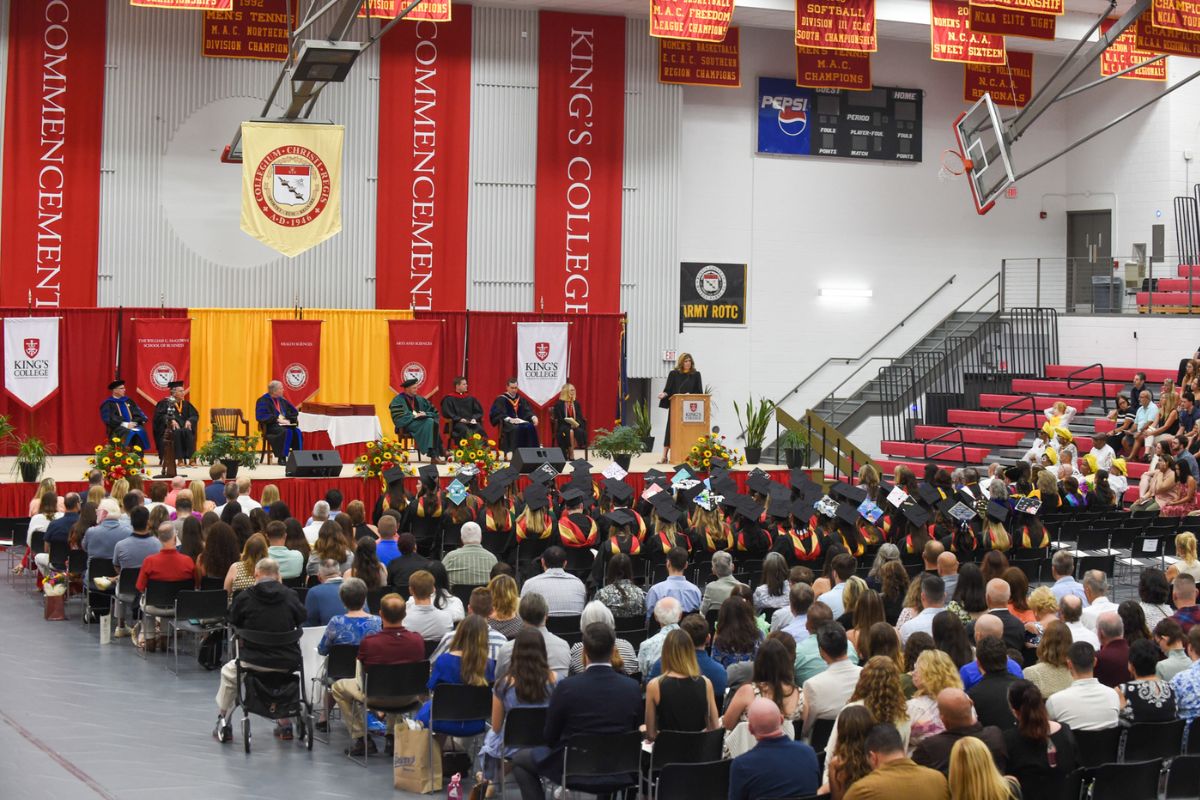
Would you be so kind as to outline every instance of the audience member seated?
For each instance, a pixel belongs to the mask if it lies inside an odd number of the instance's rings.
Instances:
[[[783,643],[773,638],[766,641],[756,654],[751,681],[738,689],[730,699],[722,720],[726,733],[724,749],[728,757],[736,757],[750,750],[754,743],[747,724],[747,714],[752,701],[757,698],[766,698],[776,705],[783,718],[783,728],[791,738],[796,738],[794,726],[800,719],[805,702],[801,691],[793,682],[793,658]]]
[[[300,552],[287,547],[287,525],[280,521],[273,521],[268,524],[265,532],[269,545],[268,554],[279,566],[281,580],[287,580],[299,577],[304,574],[306,557]]]
[[[636,651],[626,639],[615,638],[613,667],[624,674],[633,675],[639,671]],[[611,612],[603,603],[593,600],[586,605],[580,617],[580,631],[586,630],[589,625],[598,623],[606,625],[616,633],[614,617]],[[582,640],[571,646],[569,674],[574,675],[584,671]]]
[[[401,556],[398,539],[399,522],[395,514],[384,514],[380,518],[377,530],[379,538],[376,548],[376,556],[385,567],[390,567],[391,562]]]
[[[364,608],[367,597],[366,585],[359,578],[348,578],[336,584],[340,602],[344,608],[343,612],[332,616],[328,621],[325,632],[317,646],[318,654],[328,655],[330,648],[336,645],[358,645],[364,637],[381,630],[381,619]]]
[[[1009,686],[1008,702],[1016,719],[1016,726],[1004,732],[1003,739],[1007,755],[1007,773],[1017,778],[1020,784],[1022,800],[1060,800],[1064,795],[1064,785],[1067,778],[1076,768],[1078,754],[1075,740],[1069,727],[1049,718],[1044,700],[1037,686],[1028,681],[1020,680]]]
[[[811,586],[806,582],[793,583],[789,591],[789,621],[779,629],[790,635],[798,645],[811,636],[807,626],[808,612],[816,598]]]
[[[1171,617],[1179,623],[1184,633],[1188,634],[1195,625],[1200,622],[1200,609],[1197,605],[1197,580],[1188,573],[1182,573],[1175,578],[1173,586],[1173,601],[1177,611]]]
[[[921,581],[921,599],[922,609],[920,613],[900,627],[899,631],[902,643],[906,641],[914,633],[918,632],[931,633],[934,617],[943,610],[945,603],[945,588],[944,581],[938,575],[926,575]]]
[[[406,613],[406,627],[422,636],[427,641],[438,641],[454,627],[454,619],[448,610],[438,608],[433,601],[435,587],[434,576],[424,569],[411,574],[409,581],[410,596]]]
[[[89,560],[97,558],[113,560],[115,545],[132,533],[131,528],[120,521],[121,507],[113,498],[103,498],[97,508],[97,524],[86,531],[83,540],[83,547]]]
[[[832,588],[820,595],[817,599],[829,607],[835,620],[845,613],[843,598],[844,589],[843,585],[854,573],[856,562],[853,556],[846,553],[840,553],[832,559],[831,564],[832,572],[830,577],[833,582]]]
[[[1192,663],[1187,654],[1187,638],[1178,622],[1173,619],[1164,619],[1158,623],[1153,632],[1154,638],[1165,657],[1157,663],[1155,670],[1157,675],[1163,680],[1169,682],[1175,675],[1189,667]]]
[[[646,598],[645,591],[633,582],[633,563],[629,556],[623,553],[617,553],[610,558],[605,573],[605,585],[596,592],[595,599],[603,603],[618,618],[643,617],[646,606]]]
[[[906,754],[910,750],[909,739],[911,724],[908,715],[906,702],[900,682],[900,673],[895,660],[889,656],[874,655],[862,667],[859,678],[847,707],[862,705],[870,711],[874,719],[893,724],[900,733]],[[837,746],[836,725],[825,748],[827,766]],[[826,766],[823,782],[829,780]]]
[[[1070,686],[1073,680],[1067,665],[1067,652],[1072,643],[1071,633],[1064,622],[1054,620],[1045,626],[1036,650],[1037,662],[1024,670],[1024,678],[1035,684],[1043,697],[1049,697]]]
[[[937,649],[930,649],[921,653],[912,672],[912,681],[915,688],[915,695],[907,701],[907,710],[910,729],[908,747],[910,754],[922,740],[946,730],[936,700],[943,689],[962,689],[961,677],[953,662],[947,654]]]
[[[547,603],[550,616],[571,616],[581,614],[587,601],[587,590],[582,580],[565,571],[566,553],[562,547],[556,545],[548,548],[542,553],[541,562],[543,570],[540,574],[526,580],[521,589],[521,597],[531,593],[536,593],[542,596]]]
[[[416,571],[427,570],[432,561],[418,553],[416,539],[412,533],[405,532],[398,537],[397,544],[400,557],[394,559],[387,565],[387,584],[407,592],[411,575]]]
[[[146,652],[160,651],[166,653],[168,649],[167,629],[163,619],[174,617],[175,607],[161,608],[147,605],[145,593],[150,581],[169,583],[176,582],[196,581],[194,560],[177,550],[174,526],[168,521],[158,527],[156,536],[159,550],[146,556],[140,566],[136,587],[142,595],[143,629]],[[129,537],[117,545],[120,547],[135,537]]]
[[[1088,606],[1081,612],[1081,623],[1090,630],[1096,630],[1098,617],[1105,611],[1117,611],[1117,604],[1108,599],[1108,581],[1104,572],[1097,570],[1090,570],[1084,574],[1083,587]]]
[[[987,582],[985,591],[988,608],[986,614],[999,618],[1003,628],[1002,638],[1007,648],[1017,653],[1023,653],[1025,641],[1025,626],[1008,608],[1011,595],[1011,589],[1007,581],[1001,578],[993,578]],[[968,635],[974,637],[974,627],[978,624],[977,620],[967,627]]]
[[[771,798],[796,797],[812,794],[816,791],[818,766],[815,752],[806,744],[794,741],[783,729],[784,716],[776,704],[765,698],[756,698],[747,709],[747,729],[756,741],[754,747],[733,759],[730,770],[729,800],[767,800]]]
[[[546,708],[558,678],[548,665],[545,640],[535,629],[526,628],[516,635],[507,674],[496,681],[493,695],[491,724],[481,749],[482,771],[477,780],[490,782],[498,779],[502,759],[512,757],[518,752],[517,748],[505,748],[503,742],[505,721],[510,710],[517,708]]]
[[[700,613],[707,615],[709,611],[718,609],[740,583],[732,576],[734,564],[732,555],[724,550],[713,553],[711,569],[715,580],[711,581],[705,585],[700,606]]]
[[[524,624],[518,614],[519,592],[515,579],[509,574],[495,574],[489,581],[488,587],[492,602],[492,613],[489,617],[489,626],[509,640],[515,639]]]
[[[946,778],[939,772],[920,765],[905,756],[902,738],[896,728],[889,724],[883,723],[875,725],[867,735],[866,748],[872,772],[854,783],[845,794],[845,800],[893,800],[899,796],[908,800],[949,800],[950,796]]]
[[[673,597],[679,600],[683,613],[690,613],[699,610],[702,597],[700,589],[684,577],[688,565],[687,551],[677,546],[671,548],[666,555],[666,566],[668,578],[652,586],[646,596],[644,614],[648,621],[657,602],[664,597]]]
[[[1171,679],[1170,684],[1175,697],[1176,708],[1179,717],[1190,721],[1200,717],[1200,625],[1192,628],[1187,637],[1188,642],[1187,649],[1192,662],[1191,666],[1179,672]],[[1189,723],[1189,730],[1194,726]]]
[[[306,565],[306,573],[310,576],[316,575],[322,562],[332,559],[339,567],[339,574],[347,572],[353,566],[354,552],[347,542],[342,527],[333,521],[325,521],[320,527],[316,542],[312,545]]]
[[[327,625],[334,616],[346,613],[347,609],[342,598],[342,589],[346,581],[358,581],[363,587],[363,601],[367,598],[365,584],[358,578],[343,579],[340,565],[332,559],[326,559],[321,565],[317,573],[319,582],[317,586],[310,587],[305,597],[305,605],[307,612],[306,625],[311,626]]]
[[[754,589],[753,598],[753,603],[756,614],[765,614],[770,617],[775,610],[784,607],[788,604],[788,573],[789,569],[786,561],[780,553],[768,553],[763,560],[762,571],[763,583]]]
[[[1139,577],[1138,586],[1138,604],[1142,611],[1148,628],[1152,629],[1163,619],[1172,615],[1174,611],[1168,603],[1171,592],[1171,586],[1166,575],[1161,570],[1152,568],[1143,568]],[[1118,610],[1117,606],[1107,610]]]
[[[841,800],[851,785],[872,772],[866,749],[866,737],[875,724],[874,716],[863,705],[847,706],[838,716],[836,723],[837,744],[827,763],[827,779],[818,791],[821,795],[828,792],[834,800]]]
[[[467,614],[478,616],[486,621],[490,619],[493,609],[491,592],[485,586],[478,586],[473,589],[468,601]],[[488,634],[489,656],[493,661],[498,661],[500,651],[508,640],[504,635],[492,628],[489,622]],[[456,630],[452,630],[444,635],[431,655],[431,660],[448,651],[452,643]]]
[[[834,720],[853,694],[862,670],[849,656],[845,630],[837,622],[828,622],[814,633],[820,657],[827,664],[826,669],[808,678],[803,684],[803,734],[806,739],[817,719]],[[813,615],[810,608],[810,621]]]
[[[1175,539],[1177,561],[1168,567],[1165,577],[1172,582],[1180,573],[1190,574],[1195,580],[1200,580],[1200,559],[1197,554],[1197,539],[1194,533],[1186,531],[1177,535]],[[1200,442],[1200,434],[1196,440]]]
[[[666,636],[670,631],[676,629],[682,616],[682,609],[678,599],[671,597],[665,597],[657,603],[654,609],[654,617],[660,628],[654,635],[649,637],[642,642],[638,650],[638,671],[644,676],[649,675],[651,664],[660,659],[662,646]]]
[[[1169,683],[1158,677],[1155,669],[1161,654],[1157,645],[1146,639],[1139,639],[1129,649],[1128,671],[1134,678],[1117,686],[1120,693],[1120,723],[1124,725],[1146,722],[1165,722],[1177,719],[1174,694]]]
[[[1094,631],[1090,630],[1082,624],[1081,617],[1085,601],[1074,595],[1064,595],[1059,601],[1059,616],[1066,625],[1072,636],[1073,642],[1084,642],[1090,644],[1094,650],[1099,650],[1100,642]]]
[[[496,662],[489,657],[488,628],[485,618],[475,615],[469,615],[459,624],[451,643],[449,651],[439,656],[433,661],[427,687],[435,695],[439,684],[451,684],[477,686],[486,686],[494,683]],[[453,736],[474,736],[484,733],[486,720],[478,720],[438,722],[432,726],[433,733]],[[426,728],[430,727],[432,699],[424,703],[415,718]]]
[[[1018,679],[1008,671],[1007,663],[1009,659],[1003,640],[989,635],[978,643],[976,653],[976,660],[983,672],[983,677],[966,691],[974,704],[979,722],[986,726],[995,726],[1002,730],[1012,727],[1015,723],[1007,704],[1007,688]]]
[[[561,681],[568,676],[570,663],[570,646],[563,639],[545,629],[545,621],[548,615],[548,608],[545,600],[540,594],[529,594],[521,597],[518,610],[519,616],[526,627],[537,630],[543,637],[545,641],[549,667]],[[509,641],[501,648],[497,663],[496,675],[501,676],[506,674],[508,664],[513,652],[513,641]]]
[[[1100,730],[1115,727],[1118,723],[1120,704],[1120,693],[1115,689],[1102,685],[1093,675],[1096,662],[1095,650],[1089,643],[1075,641],[1068,650],[1068,666],[1073,679],[1072,686],[1057,693],[1046,701],[1046,709],[1050,718],[1066,725],[1075,731]]]
[[[310,545],[315,544],[321,528],[324,523],[331,520],[329,504],[325,500],[320,500],[315,503],[313,507],[311,517],[304,527],[304,534]]]
[[[716,662],[727,668],[735,664],[753,660],[757,651],[763,640],[763,635],[757,624],[752,605],[741,597],[735,594],[725,600],[720,610],[716,627],[717,633],[713,639],[712,656]]]
[[[809,635],[798,643],[795,664],[795,684],[802,687],[814,676],[826,670],[828,665],[821,655],[815,633],[823,626],[833,621],[831,609],[818,601],[814,601],[808,611],[805,628]],[[850,662],[856,666],[859,662],[858,652],[847,640],[847,651]]]
[[[678,629],[668,634],[665,640],[660,661],[662,673],[647,684],[645,703],[645,735],[647,740],[654,741],[659,731],[697,732],[716,729],[719,720],[712,682],[700,673],[691,637],[685,631]]]
[[[1055,596],[1060,602],[1064,596],[1071,595],[1078,597],[1086,608],[1088,603],[1083,585],[1074,579],[1074,557],[1067,550],[1057,550],[1052,558],[1051,563],[1051,571],[1054,582],[1051,588]]]
[[[974,705],[968,694],[959,689],[947,688],[938,693],[937,704],[944,728],[942,732],[926,738],[914,749],[913,760],[917,763],[944,773],[948,772],[952,748],[957,741],[966,737],[974,737],[982,741],[991,753],[996,766],[1001,772],[1005,772],[1007,757],[1002,730],[994,726],[985,725],[976,717]]]
[[[1107,611],[1098,616],[1096,631],[1101,645],[1098,652],[1094,672],[1096,679],[1106,686],[1115,688],[1125,682],[1129,676],[1129,643],[1124,637],[1124,627],[1121,617],[1113,611]]]
[[[976,737],[966,737],[956,742],[951,751],[948,778],[951,800],[1015,800],[1020,797],[1020,788],[1015,778],[1002,775],[995,765],[988,747]]]
[[[71,529],[79,519],[81,503],[80,496],[73,492],[67,494],[63,500],[64,513],[58,514],[56,510],[58,499],[52,492],[42,496],[43,503],[48,506],[45,510],[48,514],[40,514],[45,527],[35,526],[36,517],[31,521],[27,535],[27,541],[34,530],[43,530],[43,552],[34,554],[34,562],[42,576],[48,574],[50,565],[49,552],[52,544],[57,544],[66,549],[69,543]]]
[[[696,658],[700,673],[712,683],[714,695],[719,704],[723,706],[728,682],[726,669],[711,658],[706,649],[710,639],[708,622],[698,614],[689,614],[680,621],[679,628],[689,635],[694,645]],[[654,680],[661,672],[661,658],[655,661],[646,677],[647,681]],[[572,654],[572,667],[575,662],[575,651],[573,647]]]
[[[446,554],[442,560],[448,575],[451,586],[482,586],[488,583],[491,569],[497,562],[496,556],[481,546],[482,530],[476,522],[468,521],[460,529],[461,546]]]
[[[1004,625],[997,615],[991,614],[984,614],[973,625],[973,635],[977,647],[980,642],[987,638],[999,638],[1003,635]],[[977,658],[973,658],[970,662],[963,666],[960,671],[964,691],[968,691],[983,678],[984,672]],[[1009,656],[1006,662],[1006,670],[1016,678],[1023,677],[1022,667]]]
[[[947,551],[938,556],[937,563],[937,574],[943,581],[945,598],[952,597],[957,586],[960,565],[957,554]]]

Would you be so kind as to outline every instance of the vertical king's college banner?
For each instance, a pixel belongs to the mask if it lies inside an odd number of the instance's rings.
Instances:
[[[443,322],[439,320],[388,320],[390,370],[389,385],[394,392],[401,391],[403,382],[415,378],[418,382],[415,388],[420,395],[431,398],[443,388],[442,361]],[[444,389],[449,390],[453,387],[445,384]]]
[[[36,317],[22,318],[10,317],[4,319],[4,387],[19,404],[32,411],[58,391],[60,378],[59,336],[60,317]]]
[[[539,16],[538,154],[536,173],[534,310],[552,313],[612,313],[620,311],[621,247],[625,63],[625,18],[540,11]]]
[[[190,357],[191,349],[190,336],[191,320],[187,318],[139,318],[133,320],[133,333],[136,391],[154,405],[169,395],[169,382],[182,380],[186,389],[190,384]]]
[[[320,386],[320,364],[321,320],[271,320],[272,338],[272,379],[282,381],[285,398],[297,407],[303,402],[316,394]]]
[[[96,306],[99,221],[101,140],[105,66],[106,3],[89,0],[21,0],[10,4],[8,39],[8,70],[4,125],[2,233],[0,240],[0,305],[37,308]]]
[[[242,127],[242,148],[243,152],[241,230],[290,258],[309,249],[341,231],[341,169],[344,128],[339,125],[316,125],[257,122],[243,122]]]
[[[569,322],[551,323],[517,323],[517,371],[519,391],[537,406],[545,406],[556,399],[565,383],[569,365]]]

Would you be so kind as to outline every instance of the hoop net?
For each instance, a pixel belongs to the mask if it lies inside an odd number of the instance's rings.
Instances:
[[[971,169],[973,165],[970,159],[965,158],[962,153],[955,149],[949,147],[941,155],[938,177],[939,181],[946,182],[952,181]]]

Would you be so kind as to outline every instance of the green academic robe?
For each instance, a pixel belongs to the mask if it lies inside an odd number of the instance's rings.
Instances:
[[[438,431],[439,418],[437,410],[424,396],[416,395],[410,398],[403,392],[396,396],[390,404],[389,408],[396,430],[405,432],[413,438],[420,453],[430,453],[440,451]],[[427,416],[418,418],[413,415],[417,412],[424,412]],[[410,399],[414,405],[410,407]]]

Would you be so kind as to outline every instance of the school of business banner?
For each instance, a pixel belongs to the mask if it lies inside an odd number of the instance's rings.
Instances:
[[[340,183],[344,127],[339,125],[315,125],[256,122],[243,122],[242,127],[243,155],[241,229],[268,246],[292,258],[341,231],[341,198]]]
[[[452,21],[452,11],[451,0],[423,0],[405,16],[404,20],[447,23]],[[358,16],[385,19],[393,19],[410,4],[406,0],[368,0],[358,12]]]
[[[390,363],[389,386],[394,392],[400,392],[404,382],[410,379],[417,379],[416,391],[420,394],[431,399],[443,388],[443,378],[441,374],[443,330],[445,324],[439,320],[388,320],[388,326]]]
[[[11,3],[8,36],[8,68],[4,128],[2,234],[0,238],[0,305],[23,307],[87,307],[96,305],[99,223],[102,116],[104,91],[106,3],[89,0],[23,0]]]
[[[930,27],[931,59],[937,61],[999,65],[1006,63],[1004,37],[980,32],[969,27],[970,5],[964,0],[930,0]]]
[[[1008,64],[999,66],[964,64],[964,102],[973,103],[989,92],[997,105],[1020,108],[1026,105],[1033,93],[1033,70],[1034,54],[1027,52],[1008,51]]]
[[[731,26],[722,42],[705,42],[663,38],[658,39],[660,83],[732,88],[740,87],[740,60],[739,29]]]
[[[874,0],[795,0],[795,45],[799,47],[860,52],[875,52],[877,48],[875,8]]]
[[[281,61],[288,57],[290,32],[297,24],[299,0],[256,0],[257,7],[249,14],[240,3],[237,10],[206,10],[204,14],[201,51],[205,57]]]
[[[1150,21],[1155,27],[1175,30],[1187,33],[1195,33],[1200,34],[1200,0],[1153,0],[1151,8]]]
[[[1195,33],[1153,25],[1144,14],[1135,22],[1137,48],[1157,54],[1166,54],[1193,58],[1200,57],[1200,33]]]
[[[535,267],[534,310],[552,313],[614,313],[620,311],[622,191],[624,149],[625,17],[539,12],[539,64],[537,152],[535,206]]]
[[[60,376],[59,335],[60,317],[34,317],[25,318],[9,317],[4,319],[4,387],[19,404],[32,411],[58,391]]]
[[[472,7],[460,6],[453,23],[420,22],[395,27],[380,41],[380,56],[378,178],[376,185],[377,219],[389,221],[376,229],[376,308],[410,308],[414,310],[460,310],[466,307],[467,221],[469,179]]]
[[[735,4],[733,0],[650,0],[650,36],[709,42],[724,42],[731,22]]]
[[[272,338],[272,379],[282,381],[285,398],[297,407],[318,392],[320,385],[320,362],[321,320],[271,320]]]
[[[796,47],[796,85],[802,87],[840,89],[863,91],[872,89],[871,66],[871,55],[838,51],[819,50],[811,48]]]
[[[1128,28],[1102,53],[1100,61],[1101,76],[1113,75],[1154,58],[1156,54],[1136,47],[1136,25]],[[1139,68],[1119,76],[1120,79],[1128,79],[1163,82],[1167,81],[1167,58]],[[1101,32],[1106,33],[1117,20],[1112,17],[1101,22]]]
[[[1056,15],[985,7],[972,2],[969,6],[969,28],[973,32],[1030,38],[1053,41],[1056,36]]]
[[[208,10],[229,11],[234,9],[233,0],[130,0],[130,6],[141,7],[186,10]]]
[[[187,318],[138,318],[132,320],[135,370],[134,384],[138,393],[153,404],[169,396],[169,382],[183,381],[186,389],[190,382],[191,320]]]
[[[569,322],[551,323],[517,323],[517,374],[519,391],[537,406],[544,406],[556,399],[565,383],[569,365]]]
[[[726,324],[743,325],[747,324],[746,307],[746,288],[747,264],[691,262],[682,262],[681,267],[680,304],[680,319],[685,324]]]

